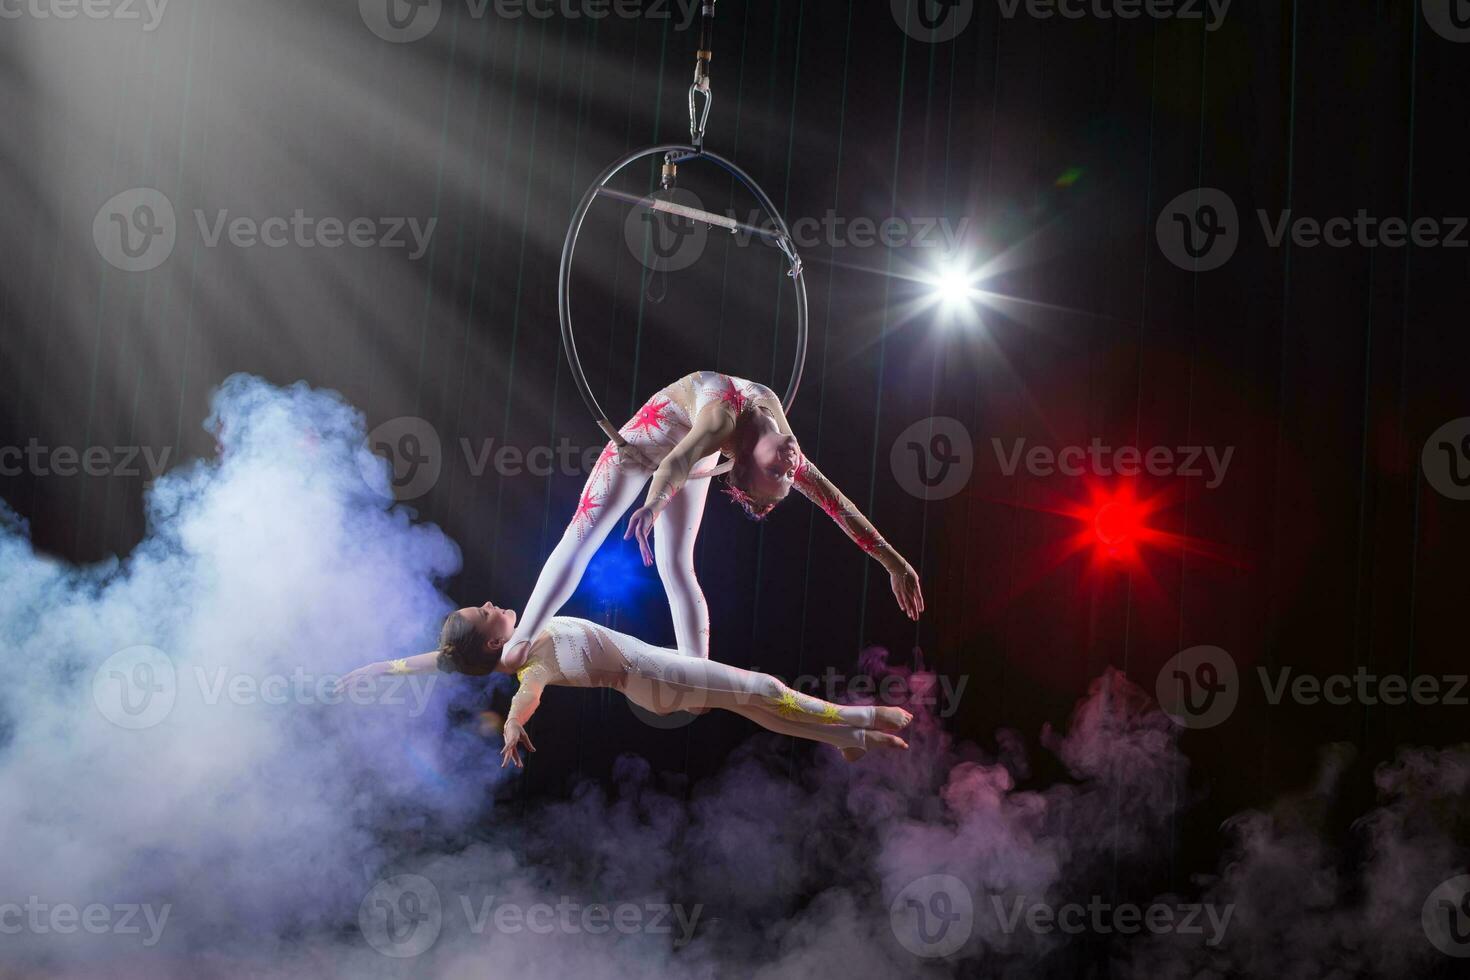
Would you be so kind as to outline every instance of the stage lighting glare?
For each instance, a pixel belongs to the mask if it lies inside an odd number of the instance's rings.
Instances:
[[[951,309],[967,308],[975,294],[971,274],[957,266],[949,266],[940,272],[934,282],[935,292],[941,303]]]

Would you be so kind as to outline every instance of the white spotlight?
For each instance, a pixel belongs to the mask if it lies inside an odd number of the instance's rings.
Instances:
[[[968,314],[973,312],[980,293],[975,284],[977,276],[968,268],[957,261],[944,262],[928,280],[932,288],[932,301],[946,314]]]
[[[972,298],[973,292],[971,281],[968,274],[956,267],[950,266],[943,271],[935,283],[940,300],[948,306],[958,306],[966,303]]]

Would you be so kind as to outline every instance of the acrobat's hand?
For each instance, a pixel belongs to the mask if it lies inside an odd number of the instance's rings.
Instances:
[[[340,696],[356,685],[360,685],[367,681],[377,677],[383,672],[383,664],[373,663],[356,669],[338,678],[334,686],[334,694]]]
[[[660,512],[649,506],[645,505],[634,511],[629,520],[628,528],[624,536],[624,541],[636,536],[645,567],[654,564],[654,557],[649,541],[649,536]]]
[[[616,448],[620,466],[631,466],[635,468],[651,472],[657,468],[657,464],[652,459],[645,450],[631,443],[624,442]]]
[[[502,769],[512,763],[519,768],[523,767],[523,762],[518,748],[522,743],[531,753],[536,751],[523,726],[514,720],[508,720],[504,726],[503,733],[504,745],[502,751]]]
[[[890,569],[890,579],[892,590],[901,608],[910,619],[917,621],[925,607],[920,582],[917,574],[907,562]]]

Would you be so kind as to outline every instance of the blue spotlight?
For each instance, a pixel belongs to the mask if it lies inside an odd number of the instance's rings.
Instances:
[[[604,547],[594,558],[588,567],[583,580],[591,598],[601,606],[617,606],[632,598],[645,582],[645,574],[637,548],[621,545],[612,547]]]

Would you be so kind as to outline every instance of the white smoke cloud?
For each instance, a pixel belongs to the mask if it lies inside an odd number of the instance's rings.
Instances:
[[[377,690],[371,703],[323,704],[323,683],[358,664],[428,649],[450,602],[438,588],[460,565],[455,543],[389,501],[386,469],[365,451],[363,418],[333,393],[234,376],[220,388],[210,422],[221,453],[163,476],[148,493],[149,534],[126,560],[80,570],[36,554],[15,514],[0,514],[0,634],[6,666],[0,714],[0,976],[558,977],[1073,976],[1110,961],[1121,975],[1189,976],[1263,972],[1290,949],[1290,976],[1326,975],[1333,969],[1389,973],[1439,962],[1417,923],[1423,896],[1462,863],[1470,752],[1409,750],[1377,773],[1382,804],[1358,823],[1363,855],[1345,858],[1322,816],[1348,765],[1335,751],[1309,793],[1229,823],[1227,863],[1190,896],[1158,896],[1171,826],[1190,800],[1188,763],[1172,723],[1137,685],[1112,670],[1096,681],[1065,726],[1040,738],[1070,778],[1037,786],[1021,733],[999,732],[995,755],[955,741],[921,711],[907,753],[877,754],[848,766],[828,749],[811,749],[793,771],[774,736],[755,735],[716,776],[690,788],[666,782],[641,758],[623,756],[608,788],[584,784],[566,801],[486,806],[502,775],[493,746],[445,722],[450,702],[474,696],[478,683],[436,675],[421,689]],[[1233,908],[1223,941],[1209,946],[1197,935],[1064,934],[1006,921],[1007,910],[1090,902],[1099,896],[1113,903],[1208,902]],[[100,907],[113,923],[132,906],[139,932],[54,928],[56,906]],[[864,668],[901,677],[919,695],[936,680],[867,654]],[[958,891],[936,899],[923,882],[950,882]]]

